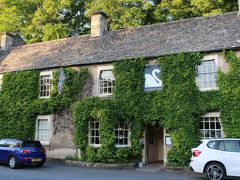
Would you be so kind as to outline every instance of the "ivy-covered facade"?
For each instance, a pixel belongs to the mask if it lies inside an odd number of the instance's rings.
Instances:
[[[240,137],[239,103],[240,93],[239,89],[240,71],[240,45],[236,40],[232,50],[233,43],[225,44],[233,37],[240,38],[237,32],[239,28],[228,29],[223,35],[225,40],[218,39],[218,44],[206,47],[201,44],[190,51],[180,49],[186,48],[192,43],[199,43],[197,39],[200,36],[214,40],[215,36],[207,35],[206,32],[218,33],[224,25],[218,22],[231,17],[233,23],[239,22],[239,18],[235,18],[234,13],[216,16],[150,26],[116,32],[103,32],[99,28],[99,38],[94,33],[94,38],[83,37],[79,38],[80,44],[73,38],[57,41],[28,45],[18,46],[1,52],[0,81],[0,138],[39,139],[48,149],[48,157],[55,157],[78,156],[82,161],[111,163],[134,162],[142,162],[146,164],[156,162],[162,162],[174,166],[187,166],[191,155],[191,148],[195,147],[201,138],[230,137]],[[144,31],[155,34],[164,40],[167,36],[173,36],[184,44],[180,48],[176,43],[173,48],[179,49],[174,53],[168,48],[153,51],[155,47],[168,42],[157,41],[149,39],[148,35],[141,35]],[[175,29],[179,24],[186,25],[187,30],[195,31],[196,25],[202,28],[202,34],[197,34],[195,41],[191,39],[180,39],[185,35],[174,34]],[[64,69],[65,79],[60,93],[58,90],[61,65]],[[173,34],[161,34],[160,32],[168,27]],[[210,29],[205,29],[203,22],[211,24]],[[118,44],[121,36],[126,44]],[[142,53],[134,55],[134,47],[136,54],[141,47]],[[81,49],[85,42],[87,51]],[[112,55],[106,48],[109,44]],[[139,41],[139,44],[132,44],[132,41]],[[151,42],[153,49],[147,49]],[[15,61],[19,66],[12,65]],[[213,27],[218,26],[218,32]],[[132,40],[127,42],[124,38]],[[125,46],[129,47],[122,51]],[[179,26],[180,31],[183,26]],[[145,41],[140,40],[145,37]]]

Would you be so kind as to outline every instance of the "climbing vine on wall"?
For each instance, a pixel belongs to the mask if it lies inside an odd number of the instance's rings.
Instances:
[[[36,70],[23,71],[15,72],[4,74],[3,79],[3,88],[0,94],[0,138],[14,138],[23,139],[34,138],[35,130],[35,126],[37,115],[54,113],[60,110],[70,107],[72,103],[76,100],[83,87],[84,83],[88,76],[88,73],[86,69],[84,69],[79,72],[74,70],[70,68],[64,68],[65,73],[67,78],[63,87],[63,93],[58,95],[57,90],[57,86],[59,74],[58,70],[54,71],[53,87],[51,93],[51,98],[47,99],[39,99],[39,75],[40,71]]]
[[[197,75],[196,67],[200,62],[201,58],[202,60],[203,55],[199,53],[191,53],[187,54],[180,54],[166,56],[158,58],[160,66],[162,70],[162,77],[164,86],[163,89],[163,126],[169,130],[170,130],[171,134],[172,143],[173,143],[171,150],[168,155],[168,162],[174,165],[184,166],[189,159],[190,150],[196,143],[199,139],[199,132],[198,130],[200,117],[198,103],[196,103],[199,95],[199,91],[196,85],[195,79]]]
[[[225,53],[225,58],[226,60],[229,64],[229,69],[228,73],[220,72],[219,73],[219,78],[218,82],[219,86],[219,90],[221,94],[221,99],[220,103],[221,113],[220,117],[221,119],[221,123],[224,129],[224,132],[227,137],[239,137],[240,135],[240,82],[240,58],[237,58],[235,52],[231,51]]]
[[[74,137],[76,146],[81,149],[81,159],[94,162],[123,162],[140,160],[141,154],[141,148],[138,140],[142,130],[142,122],[143,116],[141,104],[143,104],[144,98],[143,88],[144,78],[142,74],[147,61],[143,59],[135,59],[133,60],[124,60],[114,63],[114,75],[116,82],[113,99],[100,99],[95,97],[91,97],[77,103],[74,108],[73,111],[75,126],[75,133]],[[131,147],[115,148],[115,139],[114,128],[117,122],[125,122],[130,127],[131,133],[130,137]],[[100,130],[99,128],[101,146],[98,149],[88,145],[88,122],[93,119],[99,121],[100,125]]]

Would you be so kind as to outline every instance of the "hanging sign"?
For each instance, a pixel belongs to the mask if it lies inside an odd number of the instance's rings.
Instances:
[[[145,91],[158,90],[162,88],[162,82],[160,78],[160,69],[159,65],[148,65],[150,66],[146,66],[144,72],[145,82],[144,89]]]

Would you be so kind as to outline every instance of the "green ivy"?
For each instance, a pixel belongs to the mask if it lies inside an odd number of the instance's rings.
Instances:
[[[79,94],[82,90],[84,84],[88,76],[88,72],[85,68],[78,72],[70,68],[64,68],[65,74],[67,78],[63,86],[63,93],[58,95],[57,90],[57,86],[59,74],[59,70],[55,71],[53,81],[53,88],[51,92],[51,98],[47,99],[39,99],[39,79],[40,71],[36,70],[13,72],[4,74],[3,79],[3,88],[0,94],[0,138],[10,138],[25,139],[34,138],[35,130],[35,126],[37,115],[49,114],[55,113],[63,109],[69,108],[73,102],[77,100]]]
[[[225,74],[224,72],[219,72],[219,78],[218,82],[219,86],[219,90],[221,95],[221,99],[220,103],[221,113],[220,117],[224,130],[226,136],[231,137],[239,137],[240,135],[240,82],[240,58],[237,58],[235,52],[231,51],[225,53],[225,58],[226,60],[229,64],[229,69],[228,73]]]
[[[96,97],[91,97],[78,101],[80,98],[80,93],[88,76],[87,70],[83,70],[78,72],[70,68],[64,68],[67,79],[64,85],[62,94],[57,94],[57,85],[59,74],[59,70],[54,73],[53,87],[50,99],[39,99],[39,71],[35,70],[29,71],[14,72],[3,75],[3,89],[0,93],[0,138],[19,138],[24,139],[34,137],[35,129],[35,122],[37,115],[55,113],[63,109],[70,108],[76,100],[77,101],[72,108],[75,127],[74,134],[74,140],[76,147],[81,150],[81,156],[82,160],[94,162],[122,162],[135,161],[141,159],[141,147],[139,142],[139,138],[143,131],[145,125],[160,126],[170,131],[173,145],[168,155],[168,164],[176,166],[187,166],[191,155],[191,148],[194,147],[201,137],[198,129],[200,121],[202,115],[208,112],[217,111],[221,112],[221,122],[223,126],[225,134],[230,137],[240,137],[240,131],[240,60],[236,56],[235,52],[226,52],[226,59],[229,64],[229,69],[228,73],[218,71],[218,85],[219,89],[215,90],[202,92],[197,88],[195,80],[197,73],[196,66],[201,63],[203,57],[203,53],[187,53],[158,57],[157,62],[161,68],[161,78],[163,82],[163,86],[162,90],[156,91],[144,92],[144,69],[148,62],[147,60],[139,58],[130,60],[128,59],[112,63],[114,67],[113,72],[116,80],[113,98],[103,99]],[[114,146],[115,140],[114,127],[118,121],[124,122],[130,127],[131,131],[130,139],[131,147],[117,148]],[[88,122],[93,119],[100,122],[100,140],[101,146],[97,148],[88,145]]]

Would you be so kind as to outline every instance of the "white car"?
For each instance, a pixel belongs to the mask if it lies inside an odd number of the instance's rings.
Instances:
[[[192,156],[190,165],[193,171],[199,173],[206,173],[206,175],[209,179],[214,180],[221,180],[226,176],[233,176],[240,177],[240,139],[234,138],[224,138],[220,139],[212,139],[202,140],[200,145],[196,148],[192,148]]]

